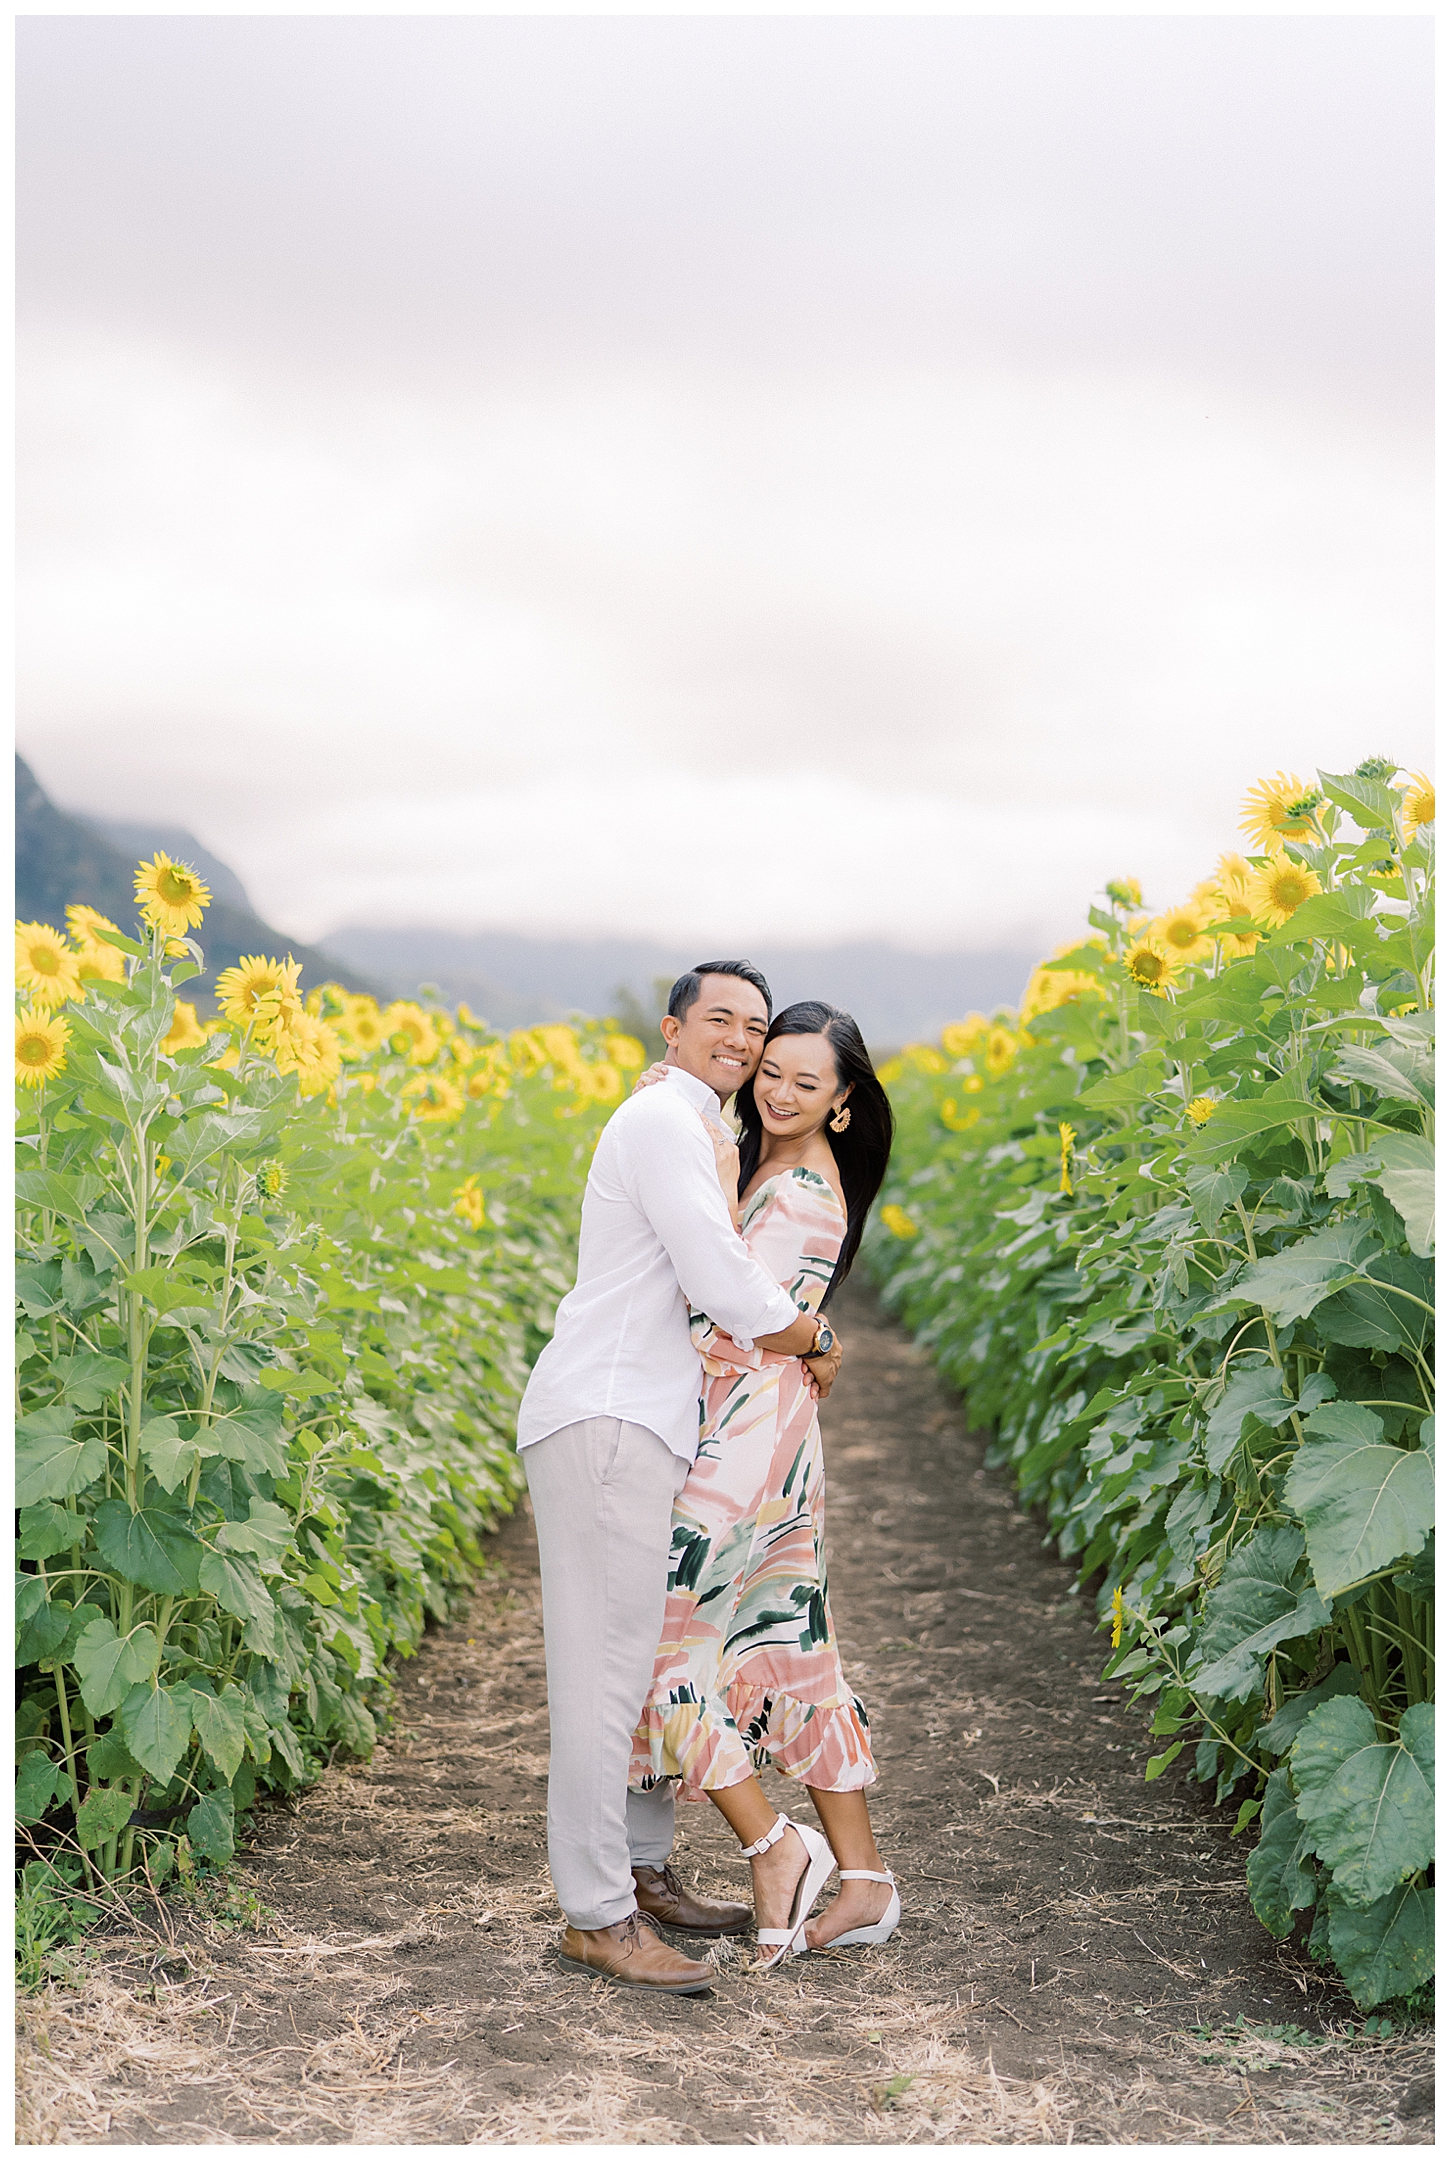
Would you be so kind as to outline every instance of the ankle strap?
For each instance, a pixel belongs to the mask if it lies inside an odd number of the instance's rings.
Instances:
[[[740,1846],[743,1856],[752,1857],[763,1854],[778,1841],[792,1824],[791,1818],[783,1814],[779,1814],[771,1830],[753,1844]]]
[[[893,1884],[895,1880],[893,1873],[878,1873],[871,1871],[842,1869],[838,1871],[840,1880],[862,1879],[885,1884]]]

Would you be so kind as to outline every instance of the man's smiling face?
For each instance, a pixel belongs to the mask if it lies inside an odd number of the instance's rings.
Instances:
[[[754,1074],[761,1057],[770,1020],[764,997],[753,985],[736,977],[708,974],[701,978],[701,995],[680,1019],[667,1015],[660,1025],[669,1047],[666,1060],[710,1085],[723,1103]]]

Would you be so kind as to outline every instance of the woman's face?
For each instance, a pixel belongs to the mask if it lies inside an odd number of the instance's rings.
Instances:
[[[839,1085],[832,1049],[826,1035],[782,1035],[766,1045],[754,1082],[754,1093],[764,1132],[777,1137],[805,1138],[818,1131],[850,1092]]]

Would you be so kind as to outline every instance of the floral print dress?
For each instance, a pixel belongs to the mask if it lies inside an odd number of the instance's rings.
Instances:
[[[875,1780],[865,1709],[846,1686],[831,1622],[824,1559],[824,1464],[817,1408],[800,1358],[762,1350],[743,1351],[701,1314],[691,1314],[691,1329],[704,1369],[699,1454],[676,1501],[665,1623],[650,1693],[635,1736],[630,1782],[639,1790],[677,1779],[681,1798],[697,1799],[740,1782],[765,1763],[820,1790],[861,1789]],[[835,1266],[846,1225],[840,1201],[820,1174],[799,1167],[764,1181],[746,1206],[741,1231],[755,1258],[805,1312],[817,1310]]]

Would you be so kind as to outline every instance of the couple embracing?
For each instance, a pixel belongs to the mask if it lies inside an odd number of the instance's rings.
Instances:
[[[817,1403],[833,1383],[842,1353],[822,1309],[849,1270],[890,1153],[892,1114],[854,1021],[820,1002],[795,1004],[775,1018],[765,978],[743,960],[702,963],[675,983],[661,1028],[669,1049],[600,1135],[583,1201],[578,1276],[528,1384],[518,1422],[541,1559],[551,1752],[548,1798],[548,1861],[565,1918],[562,1958],[605,1978],[673,1994],[703,1991],[715,1970],[665,1940],[661,1927],[714,1937],[755,1932],[762,1968],[815,1949],[889,1940],[901,1905],[874,1844],[864,1789],[875,1779],[865,1712],[846,1684],[831,1626],[824,1559],[824,1475]],[[713,1801],[751,1860],[754,1907],[693,1896],[670,1867],[676,1796]],[[823,1831],[777,1812],[756,1775],[765,1762],[808,1789]],[[817,1919],[811,1910],[834,1870],[841,1887]],[[720,1115],[734,1097],[739,1143]]]

